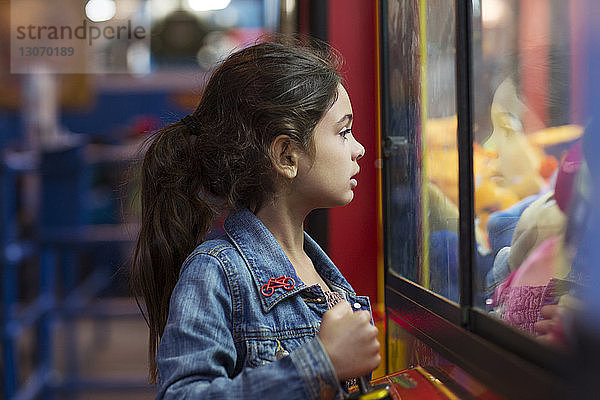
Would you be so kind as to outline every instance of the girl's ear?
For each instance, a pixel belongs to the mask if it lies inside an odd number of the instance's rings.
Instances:
[[[300,156],[300,151],[293,141],[286,135],[279,135],[272,141],[270,148],[270,155],[274,169],[281,176],[288,179],[292,179],[296,177],[298,170],[298,163]]]

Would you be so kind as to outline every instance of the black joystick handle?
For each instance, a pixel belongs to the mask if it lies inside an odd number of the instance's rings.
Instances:
[[[389,391],[389,386],[384,384],[381,385],[371,386],[368,376],[362,376],[357,379],[359,391],[351,394],[349,399],[356,400],[393,400],[393,399]]]
[[[361,394],[365,394],[369,392],[371,389],[371,385],[367,376],[362,376],[358,378],[358,387]]]

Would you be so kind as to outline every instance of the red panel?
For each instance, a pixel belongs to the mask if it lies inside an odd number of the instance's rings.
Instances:
[[[330,43],[343,54],[345,62],[343,70],[345,74],[346,86],[351,99],[355,121],[353,125],[353,132],[366,149],[366,155],[359,163],[361,167],[354,200],[347,206],[330,210],[328,239],[329,255],[355,289],[358,294],[370,296],[373,305],[377,302],[377,170],[375,166],[377,158],[377,120],[378,116],[377,101],[378,96],[377,89],[376,12],[377,2],[361,0],[329,0],[328,18]]]
[[[548,59],[550,36],[550,11],[549,0],[529,0],[520,3],[520,18],[519,27],[521,40],[519,44],[519,54],[521,66],[521,79],[522,91],[525,98],[525,102],[529,107],[529,112],[524,115],[524,124],[525,132],[532,132],[544,128],[548,121],[546,102],[549,82]]]
[[[571,122],[582,125],[586,125],[585,114],[585,107],[584,100],[587,96],[585,82],[585,67],[587,64],[585,49],[589,46],[586,40],[590,35],[586,30],[587,25],[585,21],[587,11],[584,3],[579,1],[569,2],[570,22],[569,20],[570,32],[570,49],[571,55],[570,62],[571,80],[570,84],[571,90]]]

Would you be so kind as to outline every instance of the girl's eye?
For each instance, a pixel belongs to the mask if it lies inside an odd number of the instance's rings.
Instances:
[[[340,136],[344,138],[345,139],[347,139],[347,135],[352,133],[352,129],[350,128],[346,128],[339,132]]]

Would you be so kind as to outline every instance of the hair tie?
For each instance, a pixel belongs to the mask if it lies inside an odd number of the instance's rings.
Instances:
[[[198,135],[200,131],[200,124],[198,120],[192,115],[188,115],[181,119],[181,121],[186,127],[191,135]]]

